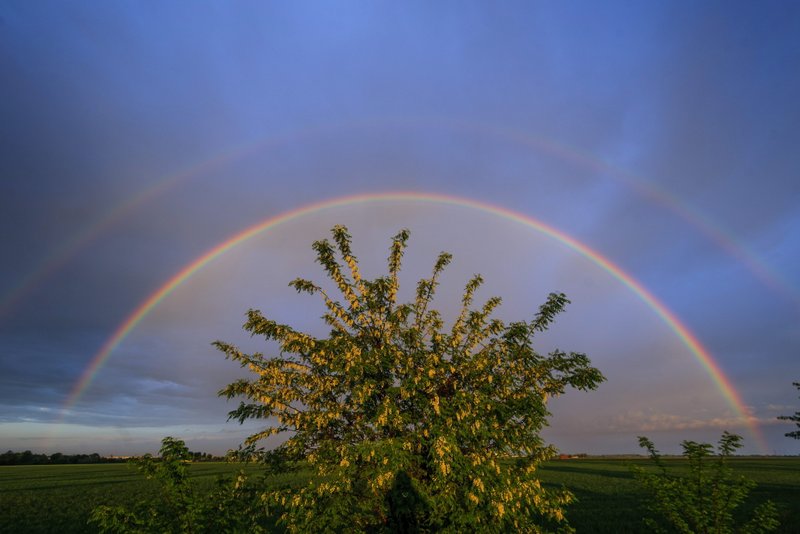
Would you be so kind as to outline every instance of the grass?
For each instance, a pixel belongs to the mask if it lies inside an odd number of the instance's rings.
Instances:
[[[158,483],[144,478],[135,468],[125,464],[92,464],[78,465],[0,466],[0,532],[37,533],[52,532],[67,533],[92,532],[86,522],[92,509],[102,504],[131,506],[140,500],[155,498],[159,495]],[[236,471],[237,466],[225,463],[197,463],[192,465],[191,474],[193,481],[201,488],[212,489],[220,476],[229,475]]]
[[[143,499],[156,498],[159,487],[125,464],[0,466],[0,532],[28,533],[61,532],[92,532],[86,521],[92,509],[101,504],[130,506]],[[574,492],[579,501],[569,508],[567,516],[579,533],[611,533],[642,532],[642,511],[645,498],[627,467],[632,463],[647,464],[645,460],[593,459],[550,461],[539,470],[542,481],[552,487],[565,486]],[[786,458],[733,458],[731,464],[736,472],[756,481],[758,485],[747,504],[749,508],[770,498],[780,509],[781,533],[800,532],[800,457]],[[239,466],[222,463],[199,463],[191,465],[191,478],[201,488],[211,489],[219,476],[232,474]],[[669,460],[681,468],[686,464],[681,460]]]

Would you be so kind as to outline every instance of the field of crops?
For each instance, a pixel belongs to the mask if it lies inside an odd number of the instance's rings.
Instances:
[[[0,532],[26,533],[31,532],[91,532],[86,522],[91,509],[101,504],[131,505],[136,501],[158,494],[156,484],[146,480],[133,469],[124,464],[89,465],[0,466]],[[569,487],[580,500],[567,511],[570,522],[580,533],[609,533],[642,532],[641,520],[644,497],[629,471],[627,460],[580,459],[553,461],[541,468],[541,477],[546,484]],[[758,486],[747,503],[751,506],[768,498],[777,504],[781,514],[781,533],[800,533],[800,457],[788,458],[735,458],[732,463],[736,471],[756,481]],[[197,463],[192,466],[191,474],[198,487],[211,489],[220,475],[232,474],[239,466],[222,463]],[[681,466],[681,460],[671,460]]]
[[[540,471],[541,480],[554,485],[566,485],[577,497],[579,502],[569,509],[567,516],[579,533],[611,533],[642,532],[642,514],[645,496],[629,470],[631,464],[646,466],[650,462],[643,460],[619,460],[582,459],[549,462]],[[800,533],[800,457],[785,458],[732,458],[731,464],[736,472],[758,483],[742,511],[746,514],[756,505],[768,499],[773,501],[779,508],[782,533]],[[676,459],[667,461],[667,465],[673,464],[679,469],[686,469],[686,461]]]
[[[129,506],[142,499],[158,495],[158,486],[153,482],[147,480],[133,468],[126,464],[91,464],[79,465],[7,466],[0,467],[0,532],[91,532],[86,522],[92,509],[102,504]],[[192,465],[192,477],[202,487],[212,488],[219,475],[229,474],[236,469],[233,465],[224,463],[198,463]]]

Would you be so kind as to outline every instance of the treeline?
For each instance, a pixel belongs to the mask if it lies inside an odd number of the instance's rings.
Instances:
[[[16,452],[10,450],[0,455],[0,465],[35,465],[58,464],[88,464],[111,463],[125,462],[131,459],[130,457],[106,457],[102,456],[97,453],[87,454],[65,454],[58,452],[50,455],[33,453],[29,450],[22,452]],[[224,457],[215,456],[209,453],[189,451],[187,460],[194,462],[226,461]]]
[[[213,462],[226,461],[226,457],[219,456],[215,456],[209,453],[189,451],[188,453],[189,457],[188,460],[195,462]]]
[[[55,453],[50,455],[33,453],[29,450],[22,452],[15,452],[10,450],[0,455],[0,465],[33,465],[56,464],[88,464],[122,462],[125,459],[101,457],[98,453],[86,454],[71,454]]]

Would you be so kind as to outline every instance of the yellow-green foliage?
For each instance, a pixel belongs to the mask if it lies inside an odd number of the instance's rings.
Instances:
[[[235,420],[266,419],[267,427],[247,440],[252,447],[268,435],[285,433],[288,439],[268,456],[286,469],[294,462],[307,461],[318,475],[302,488],[266,492],[266,505],[283,510],[281,521],[292,532],[359,531],[379,529],[464,532],[477,530],[486,532],[568,530],[563,508],[573,499],[567,490],[545,490],[536,477],[536,467],[555,452],[538,436],[548,417],[546,399],[563,393],[568,386],[583,390],[596,388],[604,378],[584,354],[556,351],[540,356],[532,347],[534,333],[544,331],[568,302],[564,294],[551,294],[531,320],[506,324],[490,316],[501,300],[492,297],[481,308],[472,308],[473,296],[483,280],[478,275],[467,283],[460,312],[450,329],[444,330],[442,317],[431,305],[440,275],[452,257],[443,252],[436,261],[431,278],[419,280],[414,302],[398,304],[398,275],[409,232],[401,230],[391,242],[387,276],[371,280],[362,279],[346,227],[333,228],[333,243],[323,240],[313,243],[317,259],[343,296],[340,302],[311,281],[298,279],[290,283],[297,291],[320,295],[326,304],[324,319],[331,328],[329,337],[320,339],[268,319],[257,310],[249,310],[245,331],[279,342],[281,355],[244,354],[231,344],[216,342],[216,346],[255,374],[254,378],[229,384],[219,394],[248,399],[230,414]],[[519,460],[501,462],[512,455]]]

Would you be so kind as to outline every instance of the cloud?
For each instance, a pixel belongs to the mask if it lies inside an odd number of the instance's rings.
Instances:
[[[759,418],[751,416],[737,416],[698,418],[693,418],[683,415],[660,413],[647,413],[640,411],[632,411],[612,418],[610,431],[641,432],[658,432],[692,430],[705,430],[712,429],[723,430],[742,429],[754,424],[761,426],[766,425],[773,425],[779,422],[774,418]]]

